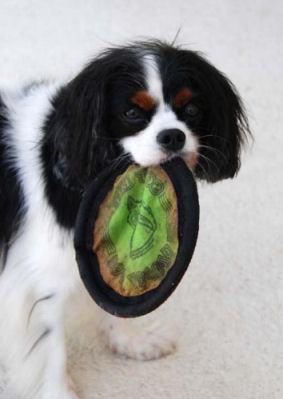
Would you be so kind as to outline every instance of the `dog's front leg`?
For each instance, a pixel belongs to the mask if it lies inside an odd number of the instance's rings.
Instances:
[[[47,274],[43,264],[41,268],[35,267],[30,258],[18,264],[7,264],[6,268],[0,277],[0,329],[1,333],[0,348],[0,359],[7,369],[9,385],[16,396],[22,399],[73,399],[77,398],[76,394],[72,391],[66,370],[66,352],[64,332],[64,310],[69,297],[70,284],[66,286],[66,281],[58,271],[52,274],[48,268]],[[58,260],[64,260],[63,254]],[[60,267],[57,262],[56,268]]]
[[[49,313],[48,317],[49,319],[47,323],[50,327],[50,329],[46,338],[45,347],[42,355],[46,362],[46,366],[44,371],[42,385],[42,393],[39,399],[48,399],[52,398],[57,399],[77,399],[76,395],[72,389],[70,377],[67,375],[66,364],[67,361],[66,356],[66,347],[64,325],[64,313],[66,301],[66,297],[55,294],[50,300],[49,304],[46,303],[46,313]],[[37,356],[35,349],[33,355],[31,352],[30,356]]]

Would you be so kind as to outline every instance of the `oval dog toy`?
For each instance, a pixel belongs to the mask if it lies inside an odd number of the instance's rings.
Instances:
[[[96,303],[111,314],[123,317],[137,317],[152,311],[168,298],[180,281],[189,264],[195,248],[198,233],[199,211],[197,188],[192,174],[182,159],[175,158],[159,166],[145,168],[125,161],[116,168],[110,166],[90,184],[84,195],[80,205],[75,227],[75,251],[81,277],[88,291]]]

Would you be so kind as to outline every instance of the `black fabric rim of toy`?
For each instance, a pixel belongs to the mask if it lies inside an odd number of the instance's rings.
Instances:
[[[76,257],[81,278],[90,295],[98,305],[106,311],[116,316],[125,317],[136,317],[144,315],[154,310],[166,300],[172,293],[180,281],[188,267],[194,252],[198,234],[199,210],[197,187],[191,172],[181,158],[174,158],[161,166],[170,178],[176,193],[178,210],[178,232],[179,246],[175,262],[159,286],[143,294],[133,297],[126,297],[119,294],[105,283],[101,275],[96,254],[92,251],[93,239],[93,229],[100,205],[107,194],[112,188],[117,177],[123,173],[131,164],[127,159],[114,170],[113,166],[109,167],[94,180],[84,194],[77,217],[76,222],[74,242],[76,251]]]

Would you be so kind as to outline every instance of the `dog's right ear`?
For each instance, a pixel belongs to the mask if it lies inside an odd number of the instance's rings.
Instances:
[[[99,141],[99,146],[97,146],[97,141],[99,136],[104,136],[103,127],[103,116],[105,108],[107,87],[111,76],[113,68],[108,56],[103,56],[92,62],[78,75],[69,83],[60,90],[52,102],[53,110],[46,123],[45,128],[47,129],[49,138],[51,137],[57,151],[57,156],[75,179],[83,186],[91,179],[100,168],[98,163],[102,161],[108,155],[110,143],[105,140]]]
[[[54,101],[55,114],[54,117],[55,144],[61,154],[65,159],[69,169],[74,177],[83,185],[92,173],[93,164],[92,164],[94,148],[96,144],[102,122],[104,108],[106,84],[106,77],[97,63],[93,63],[86,68],[66,86],[62,88],[59,94]]]

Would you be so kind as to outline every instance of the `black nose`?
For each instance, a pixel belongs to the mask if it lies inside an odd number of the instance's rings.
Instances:
[[[169,151],[177,151],[182,149],[185,143],[186,136],[185,135],[181,130],[177,129],[168,129],[161,131],[157,136],[157,142],[165,149]]]

